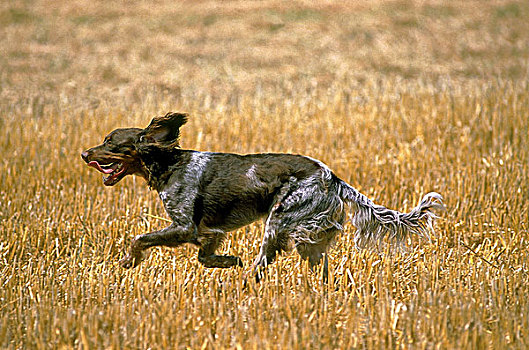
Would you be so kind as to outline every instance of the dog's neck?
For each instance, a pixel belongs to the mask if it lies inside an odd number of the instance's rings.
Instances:
[[[162,148],[154,145],[150,145],[139,151],[144,170],[144,174],[140,174],[145,178],[149,187],[154,190],[159,191],[165,186],[174,171],[174,166],[184,161],[184,153],[190,152],[179,148]]]

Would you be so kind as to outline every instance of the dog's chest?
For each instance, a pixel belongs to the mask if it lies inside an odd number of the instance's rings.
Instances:
[[[186,165],[175,170],[168,182],[159,192],[159,196],[170,215],[175,211],[190,210],[196,197],[201,180],[210,160],[210,155],[206,153],[197,152],[192,154],[189,161]]]

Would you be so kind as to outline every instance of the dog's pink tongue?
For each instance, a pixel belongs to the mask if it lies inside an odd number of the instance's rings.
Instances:
[[[92,161],[88,163],[88,166],[94,167],[95,168],[101,172],[107,174],[109,174],[113,172],[113,169],[103,169],[97,161]]]

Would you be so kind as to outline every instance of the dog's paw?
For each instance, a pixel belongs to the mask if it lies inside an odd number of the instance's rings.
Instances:
[[[135,259],[131,255],[127,255],[127,256],[120,260],[119,263],[123,268],[128,269],[129,269],[135,266]]]
[[[119,262],[122,267],[128,269],[137,267],[141,262],[147,258],[149,254],[147,250],[143,250],[145,251],[134,251],[130,253]]]
[[[259,269],[255,271],[254,275],[256,283],[259,284],[262,280],[264,277],[264,271],[261,269]]]

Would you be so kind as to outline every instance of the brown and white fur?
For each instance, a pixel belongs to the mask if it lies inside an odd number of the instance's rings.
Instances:
[[[303,259],[308,259],[311,268],[324,259],[324,279],[328,273],[327,250],[346,220],[346,203],[355,211],[352,222],[356,228],[355,243],[362,247],[387,237],[401,243],[410,233],[427,237],[436,216],[430,210],[443,208],[441,195],[433,192],[424,196],[419,205],[406,214],[373,203],[370,199],[339,178],[322,162],[305,156],[289,154],[260,154],[242,155],[226,153],[203,152],[181,149],[178,143],[180,128],[187,120],[187,114],[169,113],[161,117],[155,117],[146,129],[128,128],[114,130],[107,136],[102,144],[84,151],[81,156],[87,164],[105,174],[104,185],[113,186],[127,175],[137,175],[144,178],[150,187],[157,191],[172,222],[169,226],[161,230],[135,236],[127,256],[119,262],[125,268],[135,267],[144,259],[146,250],[155,246],[175,247],[188,242],[199,247],[198,259],[204,266],[225,268],[242,265],[241,258],[215,254],[227,232],[240,228],[262,218],[266,219],[260,252],[254,262],[255,271],[273,262],[277,254],[294,246]]]

